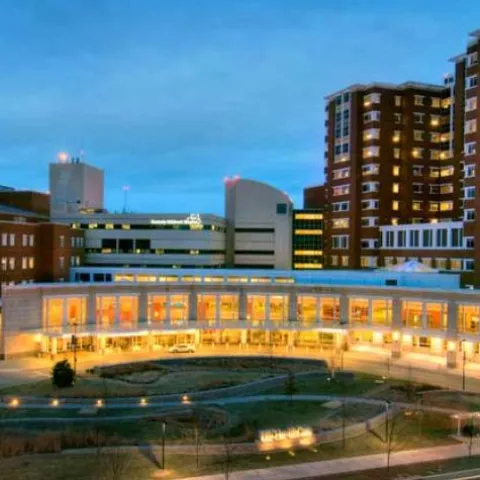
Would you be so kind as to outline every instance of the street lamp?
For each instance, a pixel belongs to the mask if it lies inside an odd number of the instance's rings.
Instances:
[[[461,342],[462,350],[462,391],[465,391],[465,387],[466,379],[465,374],[466,360],[465,341],[466,340],[462,340]]]
[[[165,470],[165,446],[166,426],[166,420],[162,421],[162,470]]]

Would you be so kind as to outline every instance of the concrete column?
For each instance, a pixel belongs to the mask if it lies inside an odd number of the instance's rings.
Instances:
[[[147,336],[147,349],[149,352],[153,351],[154,341],[154,336],[150,331]]]
[[[447,305],[447,343],[446,362],[447,368],[454,368],[457,366],[458,358],[458,346],[457,323],[457,307],[456,302],[451,300]]]
[[[244,320],[246,323],[247,317],[247,295],[244,289],[242,288],[241,287],[239,294],[239,309],[238,316],[239,320],[243,322]]]
[[[196,290],[192,289],[189,293],[189,302],[188,317],[189,323],[192,322],[197,322],[197,295]],[[168,313],[168,319],[170,316],[168,311]]]
[[[265,313],[266,323],[269,324],[270,324],[270,294],[265,294]]]
[[[340,324],[343,325],[349,325],[350,321],[349,316],[349,300],[347,295],[343,294],[341,295],[340,296]]]
[[[270,344],[271,336],[271,332],[269,330],[265,330],[264,338],[264,342],[267,346],[268,345]]]
[[[65,331],[67,327],[68,323],[67,316],[68,318],[68,314],[67,307],[68,307],[67,298],[63,298],[63,304],[62,327],[62,331]]]
[[[41,352],[43,353],[47,353],[48,351],[48,343],[49,337],[42,335],[41,341],[40,343],[41,347]]]
[[[295,336],[294,338],[295,332],[289,331],[288,334],[288,345],[287,345],[289,350],[293,350],[295,347],[294,342]]]
[[[57,353],[57,339],[56,337],[52,337],[51,340],[51,355],[56,355]]]
[[[294,323],[296,324],[298,320],[297,307],[298,297],[297,292],[292,289],[289,296],[288,320],[289,323]]]
[[[114,328],[118,328],[119,326],[119,321],[120,303],[121,295],[116,295],[115,298],[115,315]]]
[[[200,337],[200,331],[198,328],[194,333],[194,339],[195,345],[199,345],[200,343],[201,338]]]
[[[391,358],[400,358],[402,350],[402,336],[401,332],[403,327],[401,311],[401,299],[394,297],[392,300],[392,337]]]
[[[87,298],[86,303],[86,319],[87,327],[98,329],[98,327],[96,315],[96,298],[94,293],[90,292]]]
[[[102,336],[98,336],[98,349],[101,354],[103,354],[105,353],[106,343],[106,337]]]
[[[215,294],[215,324],[217,329],[220,328],[221,328],[220,319],[220,294],[218,293]]]
[[[247,344],[248,335],[248,331],[246,329],[242,329],[240,334],[241,338],[241,345],[243,346]]]
[[[138,297],[138,326],[142,325],[146,325],[148,320],[148,296],[146,291],[142,289]]]

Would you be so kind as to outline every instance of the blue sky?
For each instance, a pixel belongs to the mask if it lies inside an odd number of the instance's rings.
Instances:
[[[399,82],[410,80],[437,82],[452,66],[447,59],[464,50],[469,32],[480,27],[480,2],[467,0],[461,2],[420,0],[83,0],[0,0],[0,184],[43,190],[48,189],[48,165],[61,150],[76,154],[83,148],[88,161],[106,170],[106,202],[110,210],[122,209],[122,185],[130,184],[129,205],[130,211],[223,213],[223,177],[236,174],[270,183],[289,193],[300,207],[303,187],[323,180],[324,95],[353,83],[374,81]]]

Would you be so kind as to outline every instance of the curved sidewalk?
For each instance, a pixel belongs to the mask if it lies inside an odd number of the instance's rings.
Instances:
[[[289,480],[315,478],[325,476],[334,475],[385,468],[387,459],[386,454],[374,454],[356,457],[340,458],[332,460],[305,463],[270,468],[230,472],[228,480]],[[392,453],[390,460],[390,467],[439,461],[468,456],[468,449],[465,444],[403,451]],[[185,478],[182,480],[225,480],[225,473]],[[477,447],[473,449],[472,455],[480,455],[480,449]],[[158,475],[154,474],[152,478],[162,478],[160,471]]]

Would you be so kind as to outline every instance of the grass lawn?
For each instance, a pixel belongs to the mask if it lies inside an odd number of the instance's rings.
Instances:
[[[96,377],[79,377],[72,388],[59,389],[52,385],[51,380],[43,380],[38,382],[4,388],[0,390],[0,395],[37,396],[67,398],[77,397],[100,398],[134,396],[145,396],[157,394],[180,393],[206,390],[245,383],[265,377],[266,373],[252,372],[244,372],[226,371],[222,373],[210,371],[182,371],[171,373],[161,376],[155,384],[139,385],[108,379],[100,379]]]
[[[110,461],[96,460],[95,455],[65,455],[53,454],[49,455],[25,456],[0,460],[2,471],[2,480],[15,480],[19,478],[30,480],[38,480],[46,478],[51,480],[70,479],[84,480],[102,478],[101,472],[106,473],[112,466]],[[320,445],[314,449],[297,451],[293,457],[286,452],[260,455],[235,456],[231,467],[236,470],[267,467],[305,462],[325,460],[348,456],[353,456],[385,452],[385,445],[381,439],[382,431],[376,434],[370,433],[346,441],[345,450],[340,443]],[[421,429],[418,418],[401,417],[396,426],[394,441],[395,451],[406,449],[448,444],[453,442],[447,435],[452,432],[449,418],[435,414],[424,415]],[[170,478],[221,471],[224,460],[223,455],[201,457],[200,471],[195,468],[195,456],[167,455],[167,468],[172,470]],[[123,475],[117,474],[114,479],[133,478],[137,480],[148,479],[157,468],[151,459],[144,453],[135,452],[127,455],[128,461]],[[370,473],[362,474],[336,476],[337,479],[354,479],[387,478],[381,475],[375,477]],[[464,468],[475,466],[469,461],[456,461],[444,462],[454,468]],[[434,466],[426,466],[424,472],[433,470]],[[158,448],[153,456],[160,458]],[[417,473],[420,466],[411,471]]]

